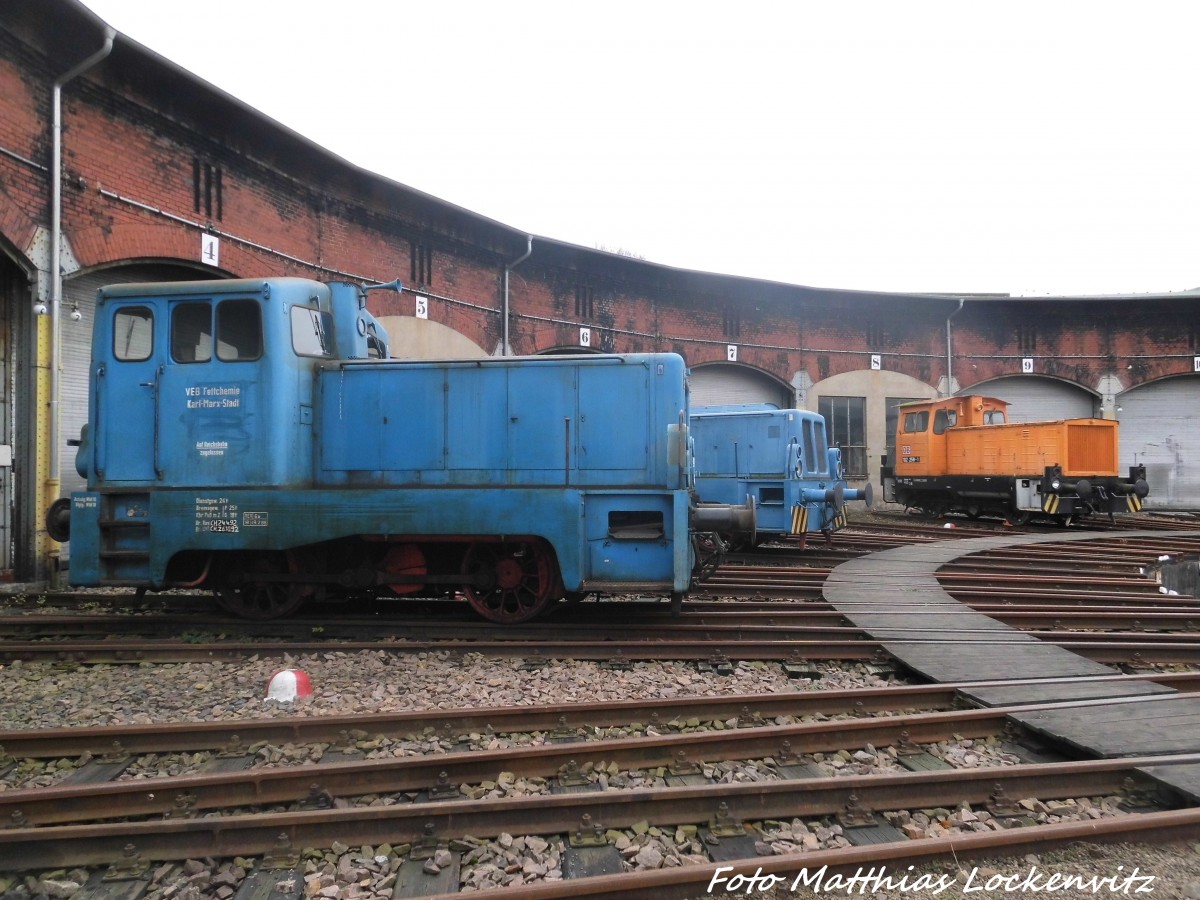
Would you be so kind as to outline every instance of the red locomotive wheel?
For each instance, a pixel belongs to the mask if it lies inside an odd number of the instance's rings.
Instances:
[[[464,558],[462,570],[467,579],[463,592],[473,608],[487,620],[504,624],[515,624],[530,620],[545,610],[555,598],[553,587],[559,583],[552,553],[544,543],[530,542],[475,543],[471,545]]]

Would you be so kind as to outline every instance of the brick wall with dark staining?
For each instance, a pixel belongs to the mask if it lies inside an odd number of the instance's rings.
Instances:
[[[52,80],[43,58],[0,29],[0,146],[25,159],[48,167],[49,159],[50,84]],[[3,156],[0,160],[0,232],[15,248],[24,249],[34,237],[38,224],[48,221],[49,180],[47,172],[23,162]]]
[[[832,373],[830,369],[830,355],[827,353],[816,353],[817,378],[813,380],[822,380],[828,378]]]
[[[64,96],[64,225],[73,250],[85,269],[130,259],[161,258],[197,262],[200,236],[195,229],[101,194],[101,188],[201,225],[210,222],[206,210],[195,210],[193,161],[221,168],[220,230],[312,263],[307,265],[233,242],[222,243],[222,268],[234,276],[298,275],[338,279],[320,267],[380,281],[410,280],[413,241],[430,248],[431,282],[416,289],[430,296],[430,315],[491,352],[503,333],[500,311],[502,270],[525,250],[521,235],[339,162],[256,115],[204,90],[180,72],[164,70],[118,42],[111,59],[70,84]],[[727,361],[727,344],[737,344],[739,361],[788,382],[801,370],[815,381],[869,367],[871,352],[884,356],[884,367],[934,385],[945,373],[945,327],[956,301],[827,291],[682,271],[535,240],[535,255],[512,270],[510,340],[518,354],[578,344],[580,324],[595,329],[600,349],[629,352],[674,350],[692,365]],[[1184,298],[1147,301],[968,300],[952,321],[955,376],[963,386],[1019,372],[1022,355],[1034,355],[1037,370],[1092,388],[1102,375],[1116,372],[1127,385],[1193,370],[1195,301]],[[0,11],[0,147],[47,167],[50,160],[50,85],[55,77],[98,47],[94,30],[75,37],[63,59],[47,59],[63,42],[42,25],[42,47],[23,39],[38,34],[30,0],[24,0],[24,32],[7,31]],[[0,226],[5,240],[19,251],[27,248],[36,228],[48,224],[49,186],[46,172],[0,153]],[[371,293],[369,303],[379,315],[413,315],[413,297]],[[592,315],[576,315],[575,287],[592,288]],[[1016,330],[1019,324],[1032,329],[1037,348],[1023,354]]]

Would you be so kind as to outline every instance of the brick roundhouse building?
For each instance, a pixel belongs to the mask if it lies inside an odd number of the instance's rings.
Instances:
[[[523,232],[352,165],[113,30],[74,0],[6,0],[0,11],[0,568],[7,579],[33,583],[54,576],[64,551],[44,534],[43,513],[52,500],[81,487],[70,445],[86,418],[90,335],[97,287],[116,282],[292,275],[324,280],[404,281],[405,293],[369,295],[399,357],[459,357],[566,352],[678,351],[692,369],[693,403],[768,402],[825,414],[853,479],[877,481],[899,402],[969,391],[1009,400],[1014,421],[1094,415],[1122,420],[1122,466],[1144,463],[1151,483],[1150,508],[1200,507],[1200,429],[1189,414],[1200,391],[1197,291],[1160,295],[1021,298],[992,295],[905,294],[825,289],[673,268]]]

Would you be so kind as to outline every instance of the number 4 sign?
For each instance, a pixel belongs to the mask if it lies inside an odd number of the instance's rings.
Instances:
[[[214,266],[219,266],[219,238],[215,235],[204,233],[201,236],[201,253],[200,258],[202,262]]]

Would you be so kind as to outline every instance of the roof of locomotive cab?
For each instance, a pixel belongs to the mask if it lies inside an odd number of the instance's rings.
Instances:
[[[692,415],[744,414],[759,413],[773,414],[781,411],[779,407],[768,403],[761,403],[757,404],[717,404],[692,407]]]
[[[974,400],[1006,409],[1011,405],[1008,401],[993,397],[974,394],[968,395],[956,395],[949,397],[910,401],[896,405],[898,409],[922,407],[934,408],[953,405],[957,407],[963,400],[969,401]]]
[[[235,294],[261,294],[270,287],[286,290],[304,288],[310,290],[316,285],[325,290],[325,285],[310,279],[285,277],[233,279],[215,279],[169,282],[118,283],[104,286],[97,292],[105,299],[113,298],[191,295],[202,294],[218,295]]]

